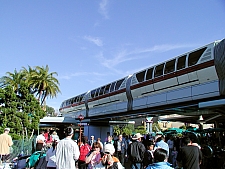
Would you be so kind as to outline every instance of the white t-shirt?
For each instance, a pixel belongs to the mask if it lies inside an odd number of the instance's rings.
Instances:
[[[56,168],[59,169],[76,169],[75,165],[75,161],[79,159],[80,153],[79,148],[76,142],[75,142],[70,138],[64,138],[63,140],[59,141],[58,145],[57,143],[56,154]]]
[[[45,137],[41,134],[37,136],[36,141],[37,144],[37,141],[41,140],[41,141],[45,142]]]

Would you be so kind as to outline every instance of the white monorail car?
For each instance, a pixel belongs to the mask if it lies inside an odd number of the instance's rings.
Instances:
[[[156,106],[160,106],[189,101],[225,95],[225,39],[208,44],[198,49],[186,53],[167,61],[151,67],[121,79],[87,92],[64,101],[61,105],[60,112],[65,116],[69,116],[78,117],[81,113],[86,117],[90,117],[134,110],[149,108]]]

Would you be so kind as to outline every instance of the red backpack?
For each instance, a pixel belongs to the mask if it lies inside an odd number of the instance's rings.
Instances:
[[[80,152],[79,161],[83,161],[84,163],[87,154],[90,152],[91,148],[91,146],[87,144],[84,145],[83,143],[80,147]]]

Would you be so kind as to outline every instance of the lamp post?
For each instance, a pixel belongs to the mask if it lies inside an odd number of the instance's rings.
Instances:
[[[79,126],[80,126],[79,139],[79,147],[81,144],[81,133],[82,135],[81,126],[81,122],[84,118],[84,117],[81,113],[78,117],[80,122]]]

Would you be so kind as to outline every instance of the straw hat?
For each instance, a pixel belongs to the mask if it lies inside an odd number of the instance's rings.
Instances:
[[[134,138],[131,138],[135,140],[140,138],[143,137],[140,133],[136,133],[133,137]]]

